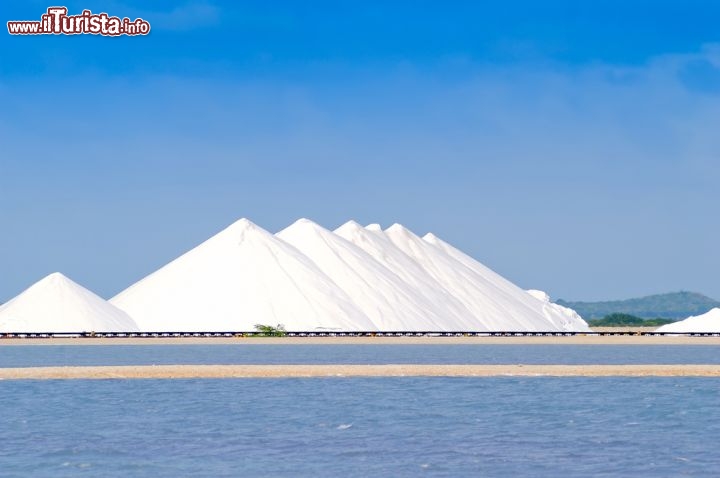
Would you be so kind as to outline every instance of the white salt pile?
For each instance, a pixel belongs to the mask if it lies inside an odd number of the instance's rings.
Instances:
[[[353,303],[349,296],[309,259],[295,248],[244,218],[111,299],[111,303],[130,313],[143,331],[251,331],[256,324],[276,325],[281,323],[289,331],[336,330],[376,330],[375,324]]]
[[[397,223],[384,231],[377,224],[364,228],[352,220],[333,232],[303,218],[274,236],[246,219],[242,219],[125,290],[107,302],[59,274],[53,274],[0,308],[0,331],[18,332],[141,331],[155,332],[250,331],[258,324],[274,326],[280,324],[290,331],[587,331],[587,325],[574,311],[552,303],[547,295],[539,291],[524,291],[467,255],[431,234],[421,238]]]
[[[53,273],[36,283],[16,297],[0,307],[0,332],[129,332],[138,330],[137,324],[126,313],[59,273]]]
[[[706,313],[698,316],[692,316],[684,320],[665,325],[657,329],[658,332],[669,332],[686,333],[695,332],[720,333],[720,308],[715,308]]]
[[[365,228],[354,221],[349,221],[334,231],[338,235],[358,246],[395,274],[407,284],[419,295],[425,298],[435,307],[439,307],[447,330],[463,331],[476,329],[477,325],[473,315],[452,293],[425,271],[421,265],[396,246],[380,230],[377,234],[379,226],[374,228]]]
[[[422,239],[399,224],[395,224],[382,232],[378,232],[376,227],[372,228],[376,234],[384,234],[398,247],[422,266],[428,274],[450,291],[473,315],[476,325],[473,330],[518,331],[548,331],[573,330],[562,325],[563,320],[558,314],[548,313],[543,303],[532,297],[525,291],[507,281],[483,265],[433,236]]]
[[[536,290],[524,291],[497,273],[458,249],[443,241],[432,233],[428,233],[422,238],[426,241],[441,249],[449,255],[469,268],[499,289],[508,297],[521,302],[531,309],[537,309],[537,304],[527,298],[522,292],[528,293],[533,298],[539,300],[542,304],[542,313],[557,329],[568,331],[589,331],[590,329],[586,322],[574,310],[551,302],[550,297],[545,292]]]
[[[588,325],[576,311],[570,308],[551,302],[551,298],[546,292],[537,290],[528,290],[527,292],[533,297],[539,300],[543,303],[543,312],[547,318],[560,326],[562,330],[573,331],[589,331],[590,329]]]
[[[473,258],[447,243],[431,233],[427,233],[422,239],[439,248],[503,291],[507,296],[524,303],[532,309],[536,309],[537,305],[522,295],[522,290],[514,284]],[[542,313],[558,330],[573,331],[589,331],[590,329],[586,322],[572,309],[551,302],[549,295],[542,291],[534,290],[525,291],[542,303]]]
[[[364,228],[351,221],[333,233],[304,218],[274,236],[244,219],[114,297],[111,302],[129,313],[144,331],[234,331],[253,330],[255,324],[282,325],[289,331],[333,330],[438,331],[539,331],[588,330],[585,322],[568,310],[532,296],[468,256],[430,234],[423,240],[398,224],[384,231],[377,225]]]
[[[308,257],[341,288],[349,295],[352,300],[373,322],[377,329],[389,331],[422,331],[463,330],[446,314],[441,310],[442,304],[433,303],[418,290],[406,282],[359,247],[339,236],[306,219],[301,219],[275,235],[293,246]],[[403,254],[387,248],[386,254]]]

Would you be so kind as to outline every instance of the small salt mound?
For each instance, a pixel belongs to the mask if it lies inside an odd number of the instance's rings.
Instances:
[[[552,302],[550,297],[546,292],[538,290],[526,290],[529,294],[543,303],[543,310],[547,318],[554,322],[558,322],[564,330],[573,331],[590,331],[589,326],[575,310]]]
[[[131,332],[138,331],[137,325],[129,315],[106,301],[92,292],[59,273],[53,273],[36,283],[16,297],[0,307],[0,332]]]
[[[341,289],[309,259],[299,251],[246,219],[241,219],[226,229],[114,297],[111,302],[132,315],[143,331],[252,331],[255,324],[271,325],[282,324],[288,331],[341,330],[376,330],[369,318],[354,305],[346,293]]]
[[[550,297],[546,292],[539,290],[531,289],[526,291],[528,293],[533,297],[543,302],[551,302],[551,298]]]
[[[665,325],[657,329],[658,332],[671,332],[686,333],[695,332],[720,333],[720,308],[715,308],[706,313],[698,316],[692,316],[684,320]]]
[[[327,275],[350,296],[353,301],[373,322],[379,331],[441,331],[454,329],[455,325],[438,307],[443,305],[433,303],[419,291],[408,284],[362,249],[336,234],[306,219],[301,219],[275,235],[295,247],[316,263],[320,268]],[[394,253],[389,247],[385,252],[390,254]]]

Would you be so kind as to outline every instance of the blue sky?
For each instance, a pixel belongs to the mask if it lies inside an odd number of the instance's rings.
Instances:
[[[242,216],[273,232],[304,216],[333,229],[352,217],[361,222],[402,223],[421,234],[431,230],[524,287],[546,289],[554,298],[591,299],[621,298],[675,290],[696,290],[720,299],[719,207],[720,203],[720,5],[712,1],[500,2],[97,2],[65,2],[71,14],[86,9],[150,21],[153,31],[148,37],[116,38],[81,36],[0,37],[0,302],[8,299],[43,276],[57,269],[108,298]],[[3,20],[37,20],[49,5],[35,0],[3,4]]]

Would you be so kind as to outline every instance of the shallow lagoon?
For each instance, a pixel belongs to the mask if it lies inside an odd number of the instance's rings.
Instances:
[[[0,383],[0,459],[2,476],[210,476],[345,477],[484,476],[710,476],[720,470],[720,455],[715,448],[720,431],[720,380],[693,378],[377,378],[193,380],[11,381]]]
[[[720,380],[709,378],[531,378],[509,377],[479,378],[407,378],[400,378],[0,381],[0,476],[246,476],[309,477],[342,475],[347,477],[482,476],[710,476],[720,468],[716,444],[720,431]],[[179,364],[328,364],[436,363],[505,364],[627,364],[720,363],[717,345],[646,345],[278,345],[244,344],[240,345],[44,345],[0,347],[0,366]]]
[[[0,346],[0,367],[80,365],[200,364],[402,364],[407,363],[430,364],[679,364],[720,364],[720,347],[711,345],[564,345],[503,345],[497,344],[469,345],[319,345],[312,344],[274,345],[251,344],[230,345],[64,345]]]

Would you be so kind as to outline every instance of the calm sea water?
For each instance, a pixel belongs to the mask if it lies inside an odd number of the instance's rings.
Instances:
[[[717,476],[720,472],[720,380],[695,378],[389,378],[56,381],[0,381],[0,476],[94,476],[111,477],[262,476],[285,477],[545,476],[549,477],[626,476]]]
[[[720,347],[709,345],[693,345],[689,346],[637,345],[628,346],[616,345],[248,345],[151,345],[65,346],[46,345],[32,346],[0,346],[0,367],[44,366],[55,365],[119,365],[156,364],[313,364],[335,363],[350,364],[419,363],[451,364],[456,363],[481,364],[593,364],[671,364],[680,363],[720,364]]]

